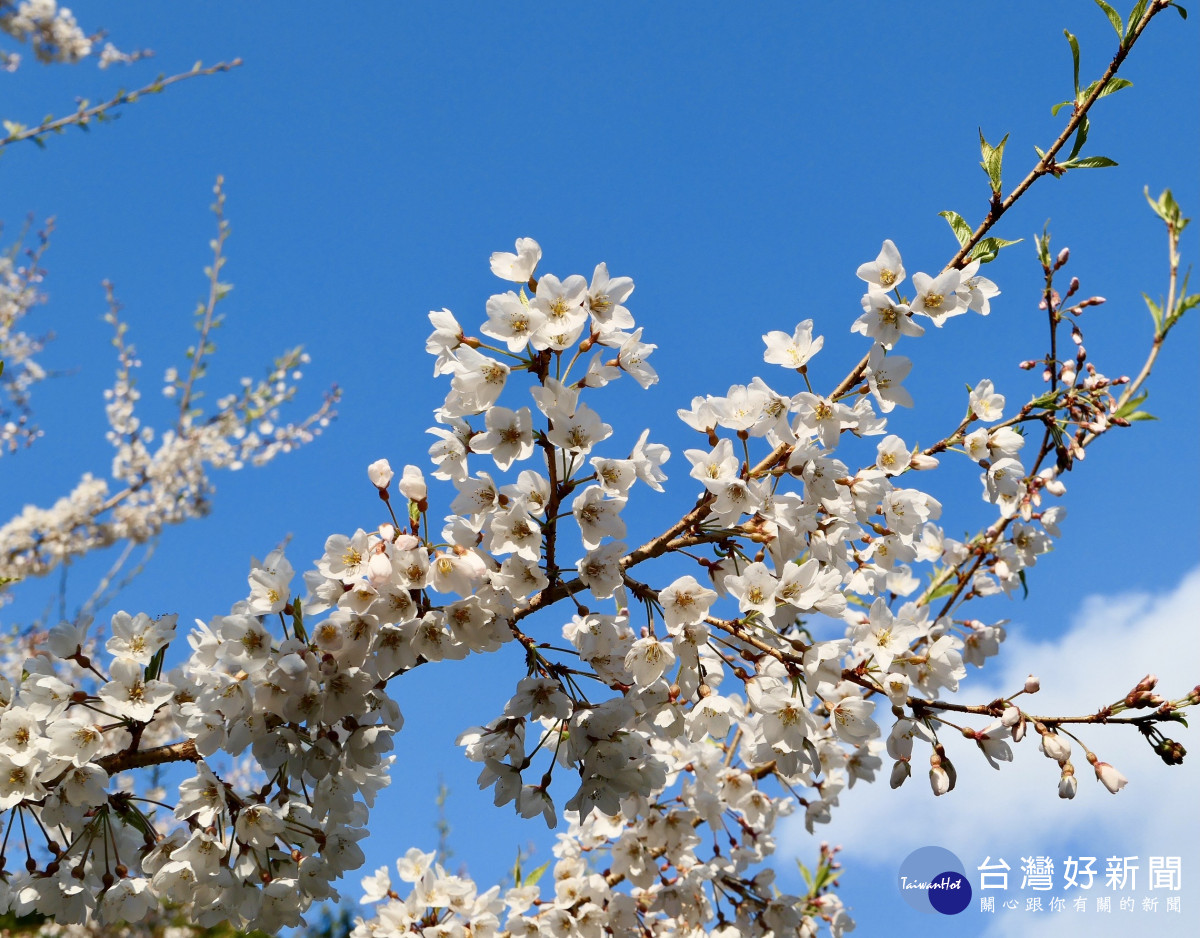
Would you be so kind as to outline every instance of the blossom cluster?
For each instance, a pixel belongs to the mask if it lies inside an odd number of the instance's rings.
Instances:
[[[189,365],[182,376],[176,367],[166,370],[162,392],[177,405],[176,425],[160,432],[147,424],[137,410],[141,395],[135,376],[140,363],[110,290],[106,320],[113,328],[118,360],[114,382],[105,393],[106,438],[113,448],[110,480],[85,472],[72,490],[48,507],[27,504],[15,517],[0,525],[0,590],[6,582],[43,576],[65,562],[116,543],[143,544],[169,525],[207,514],[213,489],[210,472],[261,466],[314,440],[335,416],[336,387],[313,413],[298,421],[281,421],[281,409],[294,399],[308,355],[296,347],[275,360],[264,379],[241,378],[239,390],[220,397],[210,413],[195,405],[196,390],[204,374],[205,356],[214,348],[207,334],[220,319],[212,311],[232,287],[211,278],[209,302],[200,306],[203,343],[188,353]],[[38,298],[34,287],[41,275],[34,255],[26,268],[6,268],[10,289],[0,288],[0,355],[4,355],[4,387],[22,417],[0,432],[0,440],[12,447],[23,434],[29,440],[36,432],[28,421],[28,387],[45,373],[31,357],[41,344],[12,327]],[[221,218],[217,246],[223,243],[229,229]],[[222,261],[219,246],[212,271],[219,271]],[[223,199],[220,182],[216,188],[219,206]]]
[[[0,457],[32,443],[41,433],[31,420],[31,398],[33,387],[45,378],[47,373],[36,357],[43,349],[45,340],[21,329],[22,321],[42,299],[39,287],[43,274],[37,265],[46,242],[44,234],[37,248],[29,251],[25,263],[13,263],[19,255],[19,244],[0,256],[0,362],[4,363],[0,376]]]
[[[875,779],[888,753],[893,787],[910,778],[918,744],[929,751],[931,788],[942,795],[955,785],[943,731],[967,737],[993,766],[1010,760],[1030,718],[1011,698],[970,711],[995,718],[977,730],[948,723],[937,699],[998,650],[1005,630],[961,615],[964,602],[1010,586],[1049,546],[1063,514],[1040,499],[1063,492],[1056,470],[1039,475],[1050,445],[1025,469],[1017,425],[1046,420],[1031,404],[1006,421],[1004,399],[986,379],[970,390],[965,421],[935,446],[913,451],[887,428],[911,364],[893,351],[898,339],[971,309],[984,314],[998,290],[975,269],[913,278],[917,300],[899,295],[904,266],[890,241],[858,274],[869,285],[855,329],[875,340],[861,370],[831,395],[814,393],[808,379],[823,342],[809,321],[764,336],[766,363],[783,367],[790,388],[760,379],[694,400],[679,415],[707,444],[684,452],[701,495],[677,524],[631,550],[625,510],[638,483],[662,493],[670,452],[643,432],[627,455],[605,452],[612,433],[596,400],[599,390],[627,374],[645,388],[657,379],[643,334],[626,305],[634,283],[598,264],[591,277],[537,274],[540,245],[521,238],[515,252],[492,255],[493,272],[519,287],[488,299],[480,338],[468,335],[450,311],[434,312],[427,347],[450,386],[431,429],[432,478],[454,488],[439,532],[429,516],[438,496],[419,467],[378,460],[366,470],[388,513],[387,521],[329,537],[297,595],[294,569],[280,548],[251,565],[248,596],[190,632],[184,660],[168,659],[177,620],[117,613],[104,644],[87,621],[57,625],[14,685],[0,688],[0,808],[45,834],[0,880],[0,908],[70,921],[138,922],[167,901],[198,923],[273,930],[298,925],[311,902],[339,897],[333,881],[361,865],[372,803],[389,778],[391,739],[404,722],[388,686],[414,668],[520,644],[526,666],[499,714],[457,738],[496,804],[568,829],[557,840],[552,899],[527,880],[503,893],[448,874],[427,855],[410,851],[397,870],[411,889],[401,897],[385,868],[364,881],[377,913],[357,926],[359,938],[466,931],[517,934],[815,934],[822,921],[837,936],[854,925],[834,893],[833,863],[805,896],[781,892],[768,865],[777,821],[796,811],[810,831],[830,818],[844,788]],[[245,414],[269,412],[287,393],[291,360],[245,400],[220,403],[230,422],[190,420],[155,452],[135,415],[134,354],[114,313],[121,366],[108,408],[119,473],[133,495],[153,487],[159,461],[190,429],[218,427],[204,457],[218,465],[269,451],[261,437],[248,444]],[[965,543],[944,536],[938,499],[906,483],[953,449],[983,468],[983,499],[997,507],[997,522]],[[1042,410],[1088,433],[1111,405],[1105,378],[1078,366],[1080,384],[1057,388]],[[176,803],[119,781],[140,767],[170,764],[181,773]],[[1060,795],[1074,795],[1074,772],[1053,718],[1035,721],[1044,752],[1061,766]],[[657,586],[634,577],[643,563],[670,555],[693,569]],[[1199,695],[1168,702],[1147,683],[1130,693],[1128,708],[1155,707],[1164,719]],[[1124,778],[1088,751],[1099,781],[1116,792]],[[871,438],[879,441],[856,472],[844,463]],[[254,771],[234,776],[222,764],[250,757]],[[187,401],[189,382],[169,374],[167,386]],[[511,400],[525,374],[532,400]],[[148,517],[170,516],[170,505],[154,504]],[[885,698],[891,729],[876,721]],[[925,590],[914,569],[931,565]]]
[[[30,45],[37,60],[42,63],[76,63],[96,53],[99,36],[89,35],[79,26],[71,10],[58,5],[57,0],[3,0],[0,4],[0,30],[19,41]],[[123,53],[110,43],[105,43],[98,51],[100,68],[105,68],[114,63],[127,63],[141,57],[146,53]],[[21,54],[0,50],[0,70],[12,72],[20,66]]]

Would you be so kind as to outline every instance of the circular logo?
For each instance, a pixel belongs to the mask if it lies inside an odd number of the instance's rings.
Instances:
[[[901,863],[897,885],[904,900],[913,908],[924,913],[957,914],[965,909],[971,902],[972,892],[963,864],[954,853],[942,847],[928,846],[914,851]]]

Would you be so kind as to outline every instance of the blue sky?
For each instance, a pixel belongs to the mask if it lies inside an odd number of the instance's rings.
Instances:
[[[215,176],[226,176],[230,299],[208,385],[214,398],[288,346],[304,344],[313,356],[300,398],[314,407],[331,382],[344,390],[340,417],[318,443],[263,470],[221,475],[212,516],[166,534],[146,573],[121,597],[120,606],[208,619],[245,595],[249,561],[291,534],[289,556],[298,568],[320,555],[325,536],[382,521],[364,470],[376,458],[424,464],[430,413],[445,393],[423,351],[427,310],[448,307],[474,328],[489,294],[505,288],[488,272],[487,255],[529,235],[543,244],[542,271],[589,274],[599,260],[638,284],[629,306],[652,343],[661,383],[645,393],[626,380],[595,405],[617,426],[617,455],[645,428],[673,448],[668,494],[639,502],[634,530],[648,535],[693,502],[682,449],[700,444],[674,416],[691,398],[769,373],[759,335],[812,317],[826,344],[811,368],[814,384],[832,386],[867,347],[848,327],[859,311],[855,268],[893,238],[911,270],[939,270],[956,246],[939,210],[952,209],[976,223],[987,207],[976,128],[994,142],[1009,132],[1005,180],[1015,182],[1063,126],[1049,106],[1071,95],[1066,26],[1080,37],[1086,80],[1100,73],[1116,43],[1106,18],[1090,1],[1057,4],[760,4],[454,4],[284,7],[248,4],[76,5],[84,26],[104,26],[120,48],[152,47],[156,59],[123,69],[25,67],[4,79],[3,117],[27,122],[191,66],[241,56],[247,64],[232,73],[185,83],[126,109],[119,121],[3,153],[0,213],[10,237],[26,215],[56,218],[45,287],[49,299],[29,328],[57,333],[42,361],[65,374],[40,388],[34,402],[46,435],[32,450],[0,461],[3,516],[62,495],[83,471],[106,472],[102,393],[113,373],[100,280],[113,280],[142,359],[146,422],[166,425],[170,409],[153,393],[166,366],[181,364],[214,227],[207,209]],[[1030,241],[1049,218],[1056,248],[1069,244],[1083,292],[1108,298],[1083,321],[1090,358],[1108,375],[1136,372],[1151,332],[1140,294],[1165,290],[1165,236],[1141,194],[1171,186],[1187,214],[1199,213],[1196,26],[1169,13],[1156,20],[1122,72],[1135,86],[1098,104],[1086,153],[1113,157],[1121,166],[1041,180],[994,233],[1024,240],[986,270],[1003,291],[990,318],[964,317],[908,345],[917,410],[893,415],[892,433],[928,443],[963,413],[965,384],[990,376],[1013,403],[1039,391],[1040,379],[1014,366],[1044,352],[1039,271]],[[1104,440],[1070,478],[1065,538],[1030,574],[1031,597],[994,606],[1026,643],[1065,643],[1088,596],[1173,596],[1198,561],[1196,321],[1185,322],[1160,358],[1147,407],[1161,419]],[[401,768],[378,813],[370,869],[410,844],[431,845],[437,773],[446,777],[455,857],[484,883],[507,867],[520,842],[548,843],[538,827],[491,808],[452,741],[458,732],[499,712],[519,661],[504,654],[458,667],[421,669],[398,691],[409,724],[397,742]],[[883,826],[901,842],[860,875],[849,838],[844,896],[866,930],[885,921],[896,935],[929,928],[893,895],[896,855],[934,841],[927,827]],[[944,503],[948,534],[989,521],[973,466],[956,466],[929,485]],[[1143,748],[1123,801],[1141,807],[1166,770]],[[41,610],[53,585],[29,584],[2,621],[24,622]],[[80,563],[70,574],[69,597],[84,598],[100,566]],[[780,848],[806,858],[816,845],[800,836]],[[1194,228],[1184,242],[1184,264],[1196,257]],[[1159,634],[1164,656],[1178,653],[1168,630]],[[1080,687],[1089,675],[1068,669],[1060,679]],[[1141,673],[1101,694],[1122,695]]]

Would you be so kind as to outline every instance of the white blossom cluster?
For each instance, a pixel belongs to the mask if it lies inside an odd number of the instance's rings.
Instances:
[[[876,341],[863,370],[833,395],[812,392],[807,374],[823,343],[809,322],[764,336],[767,359],[805,387],[776,391],[762,379],[695,401],[679,414],[708,444],[685,453],[701,496],[676,525],[631,550],[624,510],[637,482],[661,492],[668,450],[644,432],[626,457],[601,452],[613,430],[593,404],[598,389],[628,373],[643,387],[657,380],[642,335],[626,305],[634,284],[599,265],[591,277],[535,275],[541,247],[526,238],[493,259],[492,270],[520,287],[489,299],[481,339],[466,335],[450,311],[433,312],[428,348],[451,385],[432,429],[433,476],[455,488],[441,531],[430,532],[430,491],[420,468],[378,460],[367,469],[390,520],[328,538],[300,597],[282,549],[251,565],[249,596],[188,635],[189,654],[172,667],[167,651],[177,620],[117,613],[103,651],[87,623],[58,625],[13,685],[0,686],[0,809],[42,837],[6,847],[0,878],[0,910],[51,915],[59,922],[138,922],[168,901],[197,923],[275,930],[298,925],[311,902],[338,897],[333,880],[361,865],[373,797],[388,782],[392,737],[403,721],[387,687],[413,668],[520,643],[526,664],[500,714],[458,737],[497,805],[568,828],[556,845],[552,899],[530,881],[484,891],[413,850],[397,866],[408,895],[395,891],[386,868],[364,881],[377,913],[357,926],[359,938],[412,934],[696,935],[841,934],[854,926],[838,897],[831,853],[807,895],[780,893],[768,866],[776,821],[799,808],[809,830],[829,819],[845,787],[875,778],[887,750],[893,787],[909,777],[918,742],[929,750],[931,787],[941,795],[955,784],[933,701],[998,650],[1004,628],[959,617],[961,602],[1011,585],[1048,548],[1061,512],[1039,510],[1041,495],[1062,489],[1017,463],[1019,422],[1041,420],[1031,405],[1004,422],[1004,400],[986,380],[970,391],[968,419],[937,446],[915,452],[887,431],[887,412],[910,402],[901,384],[911,365],[891,351],[899,337],[972,309],[984,313],[997,289],[974,268],[914,278],[919,298],[906,304],[895,289],[905,273],[892,243],[858,273],[869,285],[856,328]],[[186,420],[155,449],[135,416],[134,355],[118,323],[119,373],[108,406],[118,476],[135,506],[142,491],[176,500],[149,503],[144,518],[183,517],[205,490],[201,466],[256,460],[282,438],[260,422],[290,393],[291,360],[245,397],[222,402],[215,421]],[[941,504],[901,478],[938,465],[932,453],[954,449],[984,466],[984,498],[998,507],[999,521],[968,544],[950,540],[937,526]],[[1024,732],[1024,714],[1008,700],[1001,718],[966,735],[997,768]],[[140,766],[191,766],[173,805],[117,781]],[[82,506],[65,505],[49,530],[76,525],[60,552],[92,528],[107,489],[88,479]],[[1107,407],[1102,376],[1064,391],[1071,419],[1093,421]],[[668,554],[696,569],[658,586],[641,581],[639,565]],[[1061,795],[1075,793],[1069,752],[1052,728],[1038,725],[1043,750],[1062,767]],[[873,462],[853,473],[836,454],[861,437],[879,437]],[[1115,792],[1124,778],[1089,752],[1098,780]],[[258,772],[222,775],[220,761],[250,756]],[[531,375],[531,402],[510,399],[521,374]],[[894,720],[887,731],[874,719],[885,697]],[[917,564],[932,565],[930,586],[918,593]],[[1132,706],[1167,706],[1148,687]],[[22,555],[40,563],[46,535]]]
[[[142,542],[156,535],[164,526],[207,514],[212,487],[209,470],[260,466],[313,440],[331,420],[336,395],[331,395],[315,412],[299,422],[279,422],[279,409],[293,398],[307,355],[297,348],[276,360],[266,378],[257,382],[244,377],[240,392],[221,397],[211,415],[189,409],[180,413],[177,425],[160,433],[142,423],[135,409],[140,396],[132,375],[138,363],[133,346],[124,343],[125,325],[109,315],[117,331],[119,359],[116,380],[106,393],[107,438],[113,446],[112,483],[86,472],[73,489],[49,508],[29,505],[0,528],[0,577],[18,579],[43,576],[64,561],[121,541]],[[168,373],[167,390],[173,388],[174,373]]]
[[[3,372],[0,376],[0,457],[31,444],[41,433],[31,421],[30,400],[34,386],[46,377],[46,371],[35,358],[44,348],[44,339],[29,334],[21,328],[22,320],[43,299],[38,287],[44,274],[38,267],[41,251],[37,249],[30,251],[24,264],[14,262],[19,255],[19,243],[0,256],[0,360],[3,364]]]
[[[37,61],[44,63],[76,63],[96,53],[99,36],[86,34],[78,24],[70,8],[58,6],[57,0],[0,0],[0,30],[20,42],[30,46]],[[123,53],[110,43],[105,43],[98,53],[100,67],[105,68],[114,63],[127,63],[142,57],[147,53]],[[12,72],[20,66],[21,54],[0,50],[0,70]]]

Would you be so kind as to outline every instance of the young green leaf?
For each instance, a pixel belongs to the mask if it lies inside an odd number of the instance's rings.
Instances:
[[[1155,327],[1155,334],[1158,335],[1162,333],[1162,310],[1161,305],[1152,300],[1147,294],[1143,292],[1142,296],[1152,316]]]
[[[970,226],[958,213],[951,211],[943,211],[938,214],[947,220],[961,246],[965,245],[969,241],[972,234],[972,230]]]
[[[1024,239],[1009,240],[993,237],[983,239],[975,245],[970,254],[970,259],[978,259],[982,263],[988,263],[995,259],[1001,248],[1019,243]]]
[[[1123,89],[1133,85],[1132,81],[1124,78],[1114,76],[1106,82],[1098,97],[1104,97]]]
[[[1090,123],[1085,114],[1080,120],[1070,153],[1068,156],[1067,162],[1074,160],[1081,150],[1083,145],[1087,138],[1090,128]]]
[[[1102,0],[1095,0],[1096,4],[1102,9],[1112,25],[1118,37],[1119,41],[1123,43],[1124,39],[1124,27],[1120,15],[1107,3]]]
[[[1036,247],[1038,257],[1043,267],[1049,268],[1051,263],[1050,258],[1050,236],[1048,230],[1048,220],[1041,235],[1035,237]]]
[[[1131,37],[1134,25],[1141,19],[1149,0],[1138,0],[1130,14],[1126,24],[1126,36],[1122,46],[1127,45]]]
[[[1081,168],[1099,168],[1114,167],[1120,165],[1115,161],[1105,156],[1094,156],[1076,159],[1072,159],[1065,163],[1059,165],[1065,168],[1070,169]]]
[[[981,166],[988,175],[993,193],[999,194],[1001,190],[1001,179],[1003,152],[1009,135],[1005,134],[997,146],[993,147],[987,143],[980,128],[979,132],[982,158]]]
[[[537,867],[526,876],[522,885],[531,886],[536,884],[548,869],[550,865],[550,860]]]
[[[1115,412],[1114,416],[1122,418],[1129,418],[1148,397],[1148,390],[1144,389],[1141,393],[1127,401]]]
[[[1071,48],[1073,60],[1073,85],[1076,98],[1078,99],[1080,89],[1079,82],[1080,50],[1078,42],[1075,36],[1067,30],[1063,30]]]

